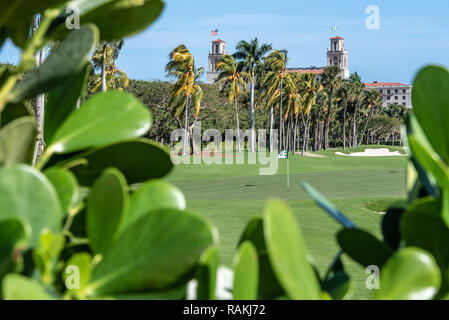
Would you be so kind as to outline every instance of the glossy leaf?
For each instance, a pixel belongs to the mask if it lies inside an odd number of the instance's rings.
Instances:
[[[91,278],[91,282],[86,291],[92,296],[102,296],[127,292],[140,292],[166,289],[187,280],[183,277],[192,271],[202,253],[214,242],[211,226],[202,218],[187,212],[173,209],[163,209],[144,216],[123,232],[113,247],[105,253],[104,257],[94,269]]]
[[[21,83],[17,85],[11,94],[10,98],[12,102],[19,102],[35,96],[40,93],[48,91],[59,86],[72,77],[76,73],[80,71],[87,64],[87,56],[93,49],[98,40],[98,29],[93,25],[85,25],[79,29],[71,31],[60,43],[57,48],[53,51],[42,65],[38,69],[31,71]]]
[[[256,300],[258,296],[258,288],[259,268],[257,250],[251,242],[244,242],[240,247],[234,259],[233,266],[234,275],[233,294],[234,300]]]
[[[4,278],[2,287],[3,291],[3,295],[6,300],[55,300],[56,298],[45,289],[42,284],[41,284],[36,281],[21,275],[14,274],[10,274]]]
[[[215,246],[211,246],[202,254],[199,260],[199,264],[197,268],[196,274],[196,278],[198,283],[197,288],[197,300],[215,300],[216,298],[215,294],[217,279],[217,271],[219,264],[219,256],[217,248]]]
[[[430,254],[423,250],[411,247],[402,249],[392,256],[381,270],[380,285],[380,289],[375,291],[374,295],[374,299],[379,300],[428,300],[433,298],[438,291],[441,280],[440,272],[434,259]]]
[[[63,274],[63,280],[65,284],[67,289],[76,297],[80,298],[84,298],[84,291],[87,287],[89,283],[91,275],[92,267],[92,259],[91,255],[85,252],[81,252],[73,255],[67,262]]]
[[[274,273],[273,269],[270,263],[266,246],[264,235],[264,223],[262,218],[258,217],[255,217],[250,220],[245,229],[239,242],[239,246],[246,242],[249,242],[253,244],[257,251],[259,268],[258,285],[258,298],[265,300],[270,300],[278,298],[285,293]]]
[[[82,21],[93,23],[99,27],[102,40],[107,40],[122,39],[136,34],[144,30],[156,20],[163,10],[164,4],[162,0],[142,0],[140,1],[126,0],[115,1],[111,0],[76,0],[71,2],[79,8]],[[117,21],[122,21],[123,23],[117,24]]]
[[[44,140],[48,143],[50,142],[59,127],[71,113],[75,111],[79,97],[80,97],[85,86],[89,75],[90,69],[87,64],[83,69],[69,78],[60,86],[49,92],[48,96],[48,100],[45,106],[44,136]]]
[[[0,115],[0,128],[13,121],[14,120],[24,117],[29,116],[33,116],[34,118],[34,114],[32,110],[31,111],[31,106],[25,101],[23,101],[19,103],[8,103],[3,110]]]
[[[116,91],[110,91],[95,95],[82,105],[80,109],[70,115],[57,131],[50,144],[49,148],[56,153],[68,153],[81,150],[92,147],[99,147],[129,139],[137,138],[147,132],[150,128],[152,119],[151,114],[138,100],[129,94]]]
[[[265,239],[271,264],[277,277],[290,298],[298,300],[316,300],[321,298],[320,287],[314,272],[308,261],[306,244],[302,234],[294,217],[287,206],[281,201],[269,201],[265,209],[264,216],[264,231]]]
[[[76,204],[80,196],[80,192],[76,178],[73,173],[66,169],[54,167],[44,171],[44,173],[47,178],[53,185],[58,195],[62,209],[63,213],[68,213],[71,207]]]
[[[380,241],[371,234],[359,229],[351,228],[353,229],[344,229],[338,233],[337,238],[339,244],[343,251],[354,260],[363,266],[366,267],[373,265],[380,267],[384,264],[392,253],[391,249],[384,243]]]
[[[7,125],[0,129],[0,165],[4,166],[21,163],[29,163],[33,153],[36,134],[36,127],[34,118],[30,116],[20,118],[9,123]]]
[[[62,214],[58,196],[53,186],[44,175],[30,167],[23,165],[16,165],[0,169],[0,219],[4,219],[18,217],[25,219],[30,225],[32,233],[30,245],[34,246],[38,244],[40,234],[43,229],[48,229],[54,232],[60,231],[62,222]]]
[[[422,248],[432,254],[435,258],[441,270],[446,271],[449,267],[449,252],[447,249],[447,243],[449,243],[449,229],[441,217],[440,212],[441,208],[439,203],[430,198],[415,203],[407,211],[404,215],[401,222],[401,233],[406,245]],[[447,272],[442,272],[442,283],[441,294],[449,292],[448,280],[448,276]]]
[[[447,130],[447,119],[449,119],[449,96],[445,93],[449,92],[449,72],[444,67],[434,66],[430,66],[421,70],[415,78],[413,85],[412,97],[415,115],[433,148],[442,158],[447,164],[449,160],[449,130]]]
[[[57,7],[68,0],[44,0],[36,1],[16,0],[12,3],[8,0],[0,0],[0,21],[2,22],[0,25],[5,25],[15,27],[19,26],[26,21],[29,24],[33,16],[40,13],[49,8],[53,8]]]
[[[90,246],[95,254],[103,254],[112,246],[118,237],[121,224],[128,210],[128,189],[126,180],[122,174],[116,169],[107,169],[104,173],[94,184],[89,195],[87,205],[87,234],[90,241]]]
[[[123,225],[125,227],[133,223],[149,212],[161,209],[168,209],[170,208],[182,210],[186,209],[186,202],[183,193],[175,186],[167,182],[160,180],[152,180],[143,185],[131,196],[129,210]]]
[[[354,228],[355,224],[351,221],[339,210],[330,202],[322,195],[315,189],[312,186],[303,181],[302,186],[304,189],[320,207],[328,213],[332,217],[346,228]]]
[[[323,290],[329,294],[330,298],[337,300],[343,300],[349,298],[352,293],[354,286],[353,282],[350,277],[346,272],[342,263],[341,258],[343,253],[341,250],[335,258],[328,271],[321,285]]]
[[[110,167],[116,168],[124,174],[129,184],[141,183],[151,179],[156,179],[161,178],[168,174],[173,168],[169,153],[158,145],[147,140],[140,139],[130,141],[122,142],[90,151],[87,151],[58,164],[60,166],[70,165],[71,171],[76,175],[78,180],[81,185],[89,186],[97,179],[104,170]],[[71,163],[77,163],[78,160],[78,165],[72,166]],[[122,155],[130,155],[125,157]]]
[[[382,234],[385,242],[389,245],[392,250],[397,250],[399,247],[401,239],[400,226],[400,221],[404,213],[405,208],[398,206],[396,207],[392,207],[388,209],[382,220],[382,225],[381,223],[382,230]]]
[[[25,248],[30,238],[31,231],[27,223],[21,219],[11,218],[11,219],[0,220],[0,284],[4,276],[9,273],[14,272],[21,258],[20,252]]]

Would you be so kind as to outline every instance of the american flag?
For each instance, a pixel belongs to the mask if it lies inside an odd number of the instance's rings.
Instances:
[[[215,30],[213,30],[209,33],[211,33],[211,36],[218,36],[219,34],[219,30],[217,29]]]

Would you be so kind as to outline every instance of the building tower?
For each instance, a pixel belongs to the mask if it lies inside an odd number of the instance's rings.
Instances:
[[[338,36],[331,38],[331,46],[329,50],[328,48],[327,55],[327,66],[332,66],[334,65],[339,67],[342,71],[342,75],[341,75],[343,79],[349,79],[348,58],[348,54],[347,50],[344,46],[344,38]]]
[[[212,41],[212,48],[210,52],[209,51],[208,62],[208,69],[206,83],[209,84],[215,84],[217,79],[219,75],[219,73],[216,68],[217,63],[218,63],[221,58],[226,52],[226,41],[219,39]]]

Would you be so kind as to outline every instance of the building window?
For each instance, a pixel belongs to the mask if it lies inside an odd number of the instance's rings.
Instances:
[[[403,93],[407,93],[407,90],[405,89],[404,88]]]
[[[381,95],[383,92],[383,90],[380,90]]]
[[[406,96],[403,96],[403,100],[406,100]]]
[[[399,97],[397,96],[395,96],[395,100],[399,100]]]
[[[387,90],[387,94],[390,94],[391,92],[391,90]]]
[[[388,102],[390,100],[390,96],[388,96],[387,98]]]
[[[398,94],[399,93],[398,90],[395,90],[395,93]]]
[[[406,103],[404,102],[401,104],[404,106],[406,106]]]

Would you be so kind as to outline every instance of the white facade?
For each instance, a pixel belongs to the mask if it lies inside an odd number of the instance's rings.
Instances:
[[[219,75],[219,73],[216,68],[217,63],[218,63],[221,58],[226,52],[226,41],[219,39],[212,41],[212,47],[209,53],[208,60],[208,71],[206,75],[206,83],[209,84],[215,84],[217,79]]]
[[[375,89],[379,91],[382,97],[383,102],[383,106],[387,106],[393,103],[403,105],[410,108],[412,107],[411,92],[412,86],[400,83],[384,83],[374,82],[365,84],[367,89],[371,90]]]

